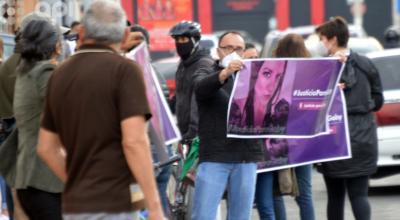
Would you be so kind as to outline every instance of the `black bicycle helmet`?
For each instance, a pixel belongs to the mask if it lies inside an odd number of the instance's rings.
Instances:
[[[388,28],[387,29],[384,33],[384,37],[385,47],[388,48],[399,47],[400,39],[400,32],[399,27],[392,26]]]
[[[186,36],[190,38],[192,38],[192,37],[197,41],[199,41],[201,37],[201,27],[199,23],[191,21],[182,21],[178,23],[173,27],[171,28],[170,32],[170,36],[174,37],[179,36]]]

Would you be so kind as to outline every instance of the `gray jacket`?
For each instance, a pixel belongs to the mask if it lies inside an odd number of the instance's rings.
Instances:
[[[28,73],[18,73],[15,85],[13,109],[16,122],[16,126],[18,130],[18,134],[14,131],[1,146],[2,152],[7,155],[0,155],[1,158],[8,158],[8,160],[0,160],[0,169],[5,167],[9,170],[0,170],[2,174],[5,172],[8,182],[16,189],[24,189],[28,187],[33,187],[47,192],[58,193],[62,192],[63,188],[63,184],[43,162],[38,156],[36,148],[37,144],[38,134],[40,126],[40,119],[43,109],[47,85],[49,78],[54,70],[55,66],[45,61],[37,63]]]

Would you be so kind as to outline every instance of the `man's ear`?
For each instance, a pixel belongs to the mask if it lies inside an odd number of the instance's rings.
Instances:
[[[76,49],[79,49],[80,45],[82,45],[85,39],[85,32],[86,32],[84,27],[83,25],[79,25],[77,28],[78,33],[79,37],[77,42]]]
[[[127,42],[129,37],[130,31],[129,27],[127,27],[124,32],[124,34],[121,44],[123,45]]]
[[[55,54],[57,57],[61,55],[62,53],[62,43],[61,42],[57,42],[55,50]]]
[[[338,46],[339,45],[338,40],[336,36],[335,35],[332,39],[336,45],[334,46]]]

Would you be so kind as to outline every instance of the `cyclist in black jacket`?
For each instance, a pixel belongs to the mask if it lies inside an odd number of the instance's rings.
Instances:
[[[197,105],[194,94],[192,77],[196,70],[212,65],[214,62],[210,55],[210,51],[199,46],[199,42],[201,37],[201,29],[198,23],[190,21],[182,21],[175,25],[170,31],[170,36],[174,38],[177,52],[181,59],[176,74],[176,83],[175,104],[175,113],[177,118],[178,126],[182,134],[182,143],[190,143],[193,138],[197,135],[198,127],[198,114]]]

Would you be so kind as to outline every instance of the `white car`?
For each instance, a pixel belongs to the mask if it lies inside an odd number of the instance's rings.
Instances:
[[[348,41],[347,47],[353,51],[364,55],[371,52],[379,51],[383,51],[384,49],[383,47],[377,39],[373,37],[350,37]],[[310,52],[313,57],[320,57],[321,55],[318,50],[318,44],[320,40],[318,35],[314,34],[308,36],[305,40],[305,44],[307,48]]]
[[[379,152],[378,157],[378,172],[371,177],[374,178],[378,178],[388,176],[393,174],[400,173],[400,49],[390,49],[382,51],[368,53],[367,55],[375,65],[379,71],[383,85],[385,101],[384,105],[380,111],[376,113],[378,125],[378,148]]]
[[[273,30],[267,33],[264,39],[264,45],[261,53],[261,57],[272,57],[272,52],[276,47],[278,43],[279,40],[285,36],[290,33],[293,33],[301,35],[304,39],[306,39],[311,35],[315,33],[315,28],[317,27],[313,25],[309,25],[307,26],[302,26],[290,28],[288,28],[285,30],[281,31],[277,30]],[[350,34],[350,37],[357,37],[355,38],[367,37],[367,35],[365,31],[362,27],[354,25],[350,25],[348,26]]]

